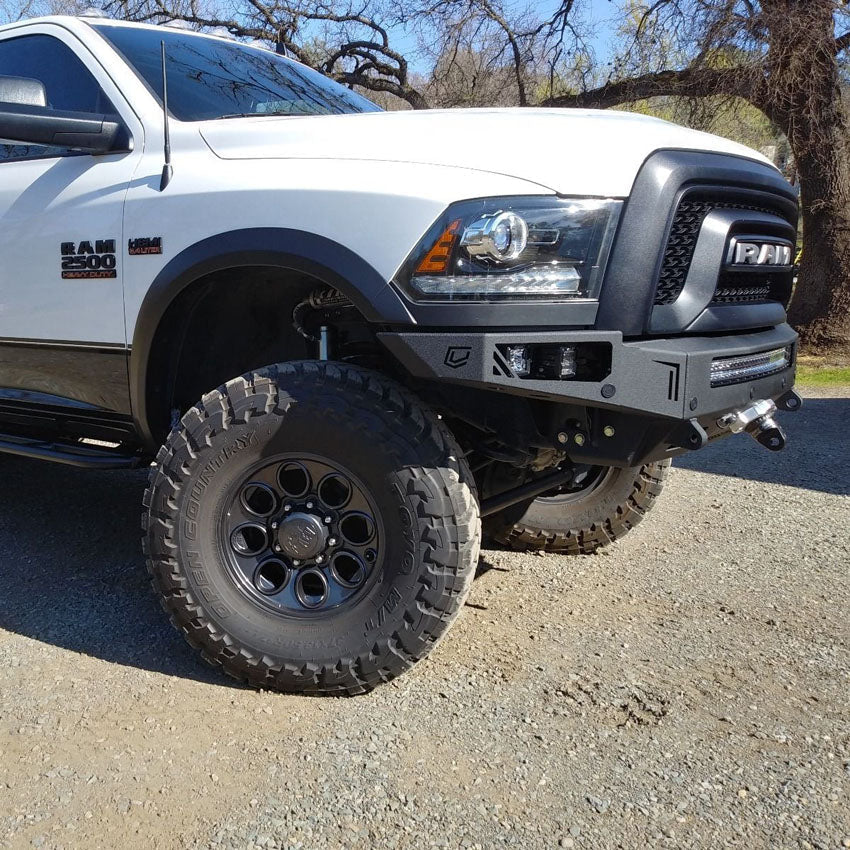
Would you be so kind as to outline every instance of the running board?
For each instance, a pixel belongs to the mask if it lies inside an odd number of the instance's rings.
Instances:
[[[134,453],[128,454],[124,447],[108,445],[88,445],[84,443],[67,443],[44,441],[8,435],[0,435],[0,453],[9,454],[51,461],[84,468],[113,469],[125,469],[136,468],[142,464],[142,456]]]

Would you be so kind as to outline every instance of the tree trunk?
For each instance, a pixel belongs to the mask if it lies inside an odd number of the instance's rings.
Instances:
[[[763,105],[785,132],[795,158],[800,184],[803,215],[803,255],[798,283],[789,311],[789,321],[798,331],[807,350],[850,350],[850,137],[847,115],[843,106],[833,32],[832,4],[826,0],[800,5],[795,16],[780,16],[774,23],[773,39],[768,60],[770,67],[769,103]]]
[[[802,195],[804,244],[800,274],[789,312],[789,321],[799,332],[807,350],[826,350],[850,352],[850,156],[846,138],[835,140],[832,156],[819,158],[819,163],[806,156],[797,161]]]

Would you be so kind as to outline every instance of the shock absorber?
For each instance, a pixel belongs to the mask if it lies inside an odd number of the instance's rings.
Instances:
[[[327,325],[322,325],[319,330],[319,360],[326,361],[332,359],[332,328]]]
[[[314,290],[302,301],[295,306],[292,316],[293,325],[300,335],[309,341],[318,344],[318,359],[329,360],[334,356],[334,328],[327,322],[328,318],[333,318],[333,314],[353,306],[349,299],[333,288],[323,287]],[[320,323],[316,329],[316,322]]]

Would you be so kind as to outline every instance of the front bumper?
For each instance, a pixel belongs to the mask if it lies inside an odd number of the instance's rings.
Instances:
[[[705,337],[694,336],[624,341],[621,332],[592,331],[416,332],[380,332],[379,339],[413,377],[437,380],[547,400],[677,420],[702,420],[746,407],[755,399],[776,399],[794,386],[796,334],[786,323],[771,329],[752,333]],[[534,344],[574,344],[599,343],[610,344],[610,370],[599,381],[522,379],[504,368],[504,359],[498,357],[499,347]],[[761,353],[791,346],[790,366],[772,374],[722,386],[711,386],[711,368],[713,360]]]

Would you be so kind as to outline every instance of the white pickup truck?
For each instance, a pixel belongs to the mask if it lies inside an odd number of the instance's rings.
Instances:
[[[590,554],[626,533],[654,506],[671,457],[744,430],[775,451],[786,441],[773,413],[801,405],[793,389],[796,337],[786,322],[798,212],[795,192],[760,154],[726,140],[628,113],[555,110],[461,110],[390,113],[296,62],[254,46],[183,30],[55,16],[0,27],[0,451],[91,467],[152,466],[143,515],[145,547],[155,588],[173,621],[205,658],[255,686],[316,693],[360,693],[406,670],[440,639],[462,606],[476,567],[481,531],[504,546]]]

